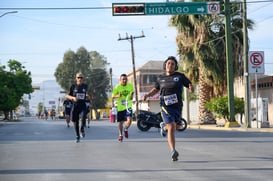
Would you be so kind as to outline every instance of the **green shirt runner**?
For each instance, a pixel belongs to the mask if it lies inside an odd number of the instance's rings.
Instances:
[[[132,108],[132,106],[131,93],[134,92],[134,88],[132,84],[127,82],[128,83],[124,86],[120,84],[120,83],[116,85],[112,93],[112,96],[119,94],[123,95],[117,99],[117,105],[118,111],[122,111],[127,109]]]

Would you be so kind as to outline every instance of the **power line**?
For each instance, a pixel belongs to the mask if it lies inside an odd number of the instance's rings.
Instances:
[[[112,9],[112,7],[56,7],[58,8],[50,7],[36,7],[32,8],[28,7],[22,8],[24,7],[14,7],[12,8],[0,8],[0,10],[92,10],[107,9]]]

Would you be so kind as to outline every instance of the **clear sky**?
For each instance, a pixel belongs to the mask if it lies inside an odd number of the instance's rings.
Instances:
[[[160,16],[128,16],[124,17],[112,16],[112,11],[111,7],[113,2],[136,2],[130,0],[118,0],[114,1],[108,0],[33,0],[0,0],[0,6],[0,15],[17,9],[5,10],[1,9],[2,8],[64,8],[99,7],[98,9],[54,10],[17,10],[19,13],[8,14],[0,18],[0,64],[5,66],[9,59],[15,59],[21,62],[32,74],[33,83],[39,83],[45,80],[55,79],[53,75],[58,64],[62,62],[64,53],[69,50],[77,51],[79,47],[83,46],[89,51],[96,51],[105,56],[110,64],[108,68],[112,67],[114,78],[118,78],[121,73],[127,73],[132,71],[132,64],[131,45],[129,41],[118,41],[119,33],[122,38],[127,35],[140,36],[144,32],[145,38],[139,38],[134,40],[135,59],[136,69],[150,60],[164,60],[168,55],[177,55],[176,39],[176,30],[168,25],[169,16],[164,15]],[[248,18],[254,20],[256,24],[255,31],[249,31],[250,51],[265,51],[265,70],[267,74],[273,74],[273,35],[272,31],[273,27],[273,1],[247,0],[248,8]],[[167,2],[160,0],[139,1],[138,2]]]

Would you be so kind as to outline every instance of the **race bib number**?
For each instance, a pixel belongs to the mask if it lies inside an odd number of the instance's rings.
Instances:
[[[85,98],[85,93],[77,93],[76,95],[77,99],[82,100],[86,99]]]
[[[126,106],[127,101],[126,100],[122,100],[121,103],[121,105]]]
[[[163,97],[164,99],[165,106],[166,104],[167,106],[170,105],[177,103],[178,103],[177,95],[175,94],[171,94],[173,95],[168,95]]]

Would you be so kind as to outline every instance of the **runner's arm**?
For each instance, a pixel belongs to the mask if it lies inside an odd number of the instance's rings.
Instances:
[[[156,94],[159,90],[155,88],[152,88],[149,92],[149,93],[144,95],[143,97],[143,101],[146,101],[147,98],[152,96]]]

